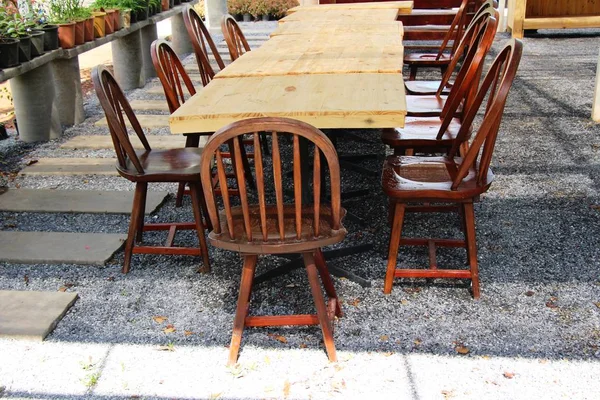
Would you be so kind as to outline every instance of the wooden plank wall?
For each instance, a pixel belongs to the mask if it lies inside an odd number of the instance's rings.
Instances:
[[[583,16],[600,15],[600,1],[596,0],[556,0],[552,1],[546,0],[527,0],[526,11],[526,18],[545,17],[574,16]]]

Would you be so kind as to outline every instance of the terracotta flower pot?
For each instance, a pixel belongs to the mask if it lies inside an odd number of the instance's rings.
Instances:
[[[84,40],[85,42],[89,42],[94,40],[94,17],[90,17],[84,21]]]
[[[59,24],[58,33],[59,42],[61,48],[65,49],[69,49],[75,47],[75,25],[77,25],[73,22],[71,23],[63,24]]]
[[[80,45],[84,43],[85,43],[85,20],[75,21],[75,45]]]
[[[107,35],[111,34],[115,31],[114,28],[114,10],[106,10],[105,25],[105,34]]]
[[[114,30],[117,31],[121,29],[122,29],[121,16],[121,12],[119,9],[115,9],[114,12]]]
[[[95,38],[97,38],[104,37],[106,33],[105,26],[106,13],[104,12],[96,12],[98,11],[91,13],[93,14],[94,22],[94,34]]]
[[[169,10],[169,0],[161,0],[162,11],[165,11]]]

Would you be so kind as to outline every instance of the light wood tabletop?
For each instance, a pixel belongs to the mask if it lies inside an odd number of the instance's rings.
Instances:
[[[263,116],[286,117],[301,120],[319,128],[382,128],[403,127],[406,113],[406,98],[402,72],[403,53],[401,24],[395,21],[397,9],[384,9],[329,10],[319,11],[321,18],[319,23],[314,23],[307,14],[318,12],[314,10],[295,12],[286,18],[295,16],[298,21],[280,25],[288,25],[305,32],[295,35],[276,35],[258,49],[247,52],[219,73],[206,87],[199,91],[170,116],[170,127],[173,134],[198,133],[210,133],[238,120]],[[357,13],[371,16],[356,23],[374,27],[366,32],[349,29],[349,20]]]
[[[400,14],[410,14],[414,5],[412,1],[388,1],[384,2],[365,2],[353,3],[325,4],[313,5],[297,6],[292,8],[287,11],[288,15],[298,11],[315,10],[345,10],[368,9],[397,9]]]
[[[308,33],[315,33],[332,37],[350,34],[361,34],[368,35],[372,34],[395,35],[403,36],[403,27],[401,22],[397,21],[365,21],[349,24],[332,24],[325,21],[313,22],[296,21],[283,24],[279,24],[277,28],[269,35],[272,37],[283,35],[304,35]]]
[[[348,10],[344,9],[340,10],[335,9],[319,10],[318,9],[295,12],[279,20],[280,24],[296,21],[303,21],[307,22],[316,21],[327,21],[333,23],[350,23],[364,21],[395,21],[400,11],[394,8],[387,8],[385,9],[352,9]]]

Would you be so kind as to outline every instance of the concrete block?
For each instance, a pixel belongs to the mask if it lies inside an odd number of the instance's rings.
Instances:
[[[6,192],[0,196],[0,210],[15,212],[53,212],[76,213],[108,213],[129,214],[132,208],[133,198],[133,192],[116,191],[72,190],[30,189],[14,189]],[[148,191],[146,201],[146,215],[155,212],[169,194],[166,192],[158,192]]]
[[[114,71],[115,78],[123,90],[129,90],[143,87],[145,83],[144,75],[143,60],[141,44],[141,36],[140,31],[135,31],[112,42],[112,51]]]
[[[25,339],[42,341],[55,327],[78,298],[78,293],[29,291],[16,291],[0,290],[0,338]]]
[[[82,123],[85,119],[85,115],[83,105],[83,97],[81,85],[80,67],[78,57],[67,59],[58,58],[50,63],[53,71],[56,95],[59,100],[57,103],[58,114],[62,125],[72,125]]]
[[[0,231],[0,261],[12,263],[35,264],[64,264],[103,265],[123,246],[126,235],[120,234],[88,233],[40,232]]]
[[[117,158],[39,158],[37,162],[26,167],[18,173],[19,175],[30,176],[65,175],[118,175],[115,166],[117,162]]]

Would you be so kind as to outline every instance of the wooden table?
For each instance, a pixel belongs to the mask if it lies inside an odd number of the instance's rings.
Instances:
[[[325,10],[345,10],[368,9],[396,9],[401,14],[410,14],[414,5],[412,1],[388,1],[386,2],[370,2],[348,3],[331,4],[311,5],[299,6],[291,8],[287,12],[288,15],[299,11],[316,10],[320,11]]]
[[[303,19],[307,14],[303,11],[293,12],[298,21],[290,24],[303,30],[306,34],[278,35],[273,37],[260,48],[245,54],[218,74],[212,82],[181,106],[170,118],[171,133],[176,134],[203,132],[213,132],[229,123],[242,119],[263,116],[289,117],[304,121],[319,128],[384,128],[403,127],[406,110],[404,82],[401,74],[403,54],[401,24],[394,22],[396,9],[341,10],[330,9],[318,14],[322,16],[321,25]],[[360,25],[370,27],[360,35],[347,29],[351,24],[339,16],[348,17],[357,12],[370,17],[361,20]],[[332,36],[328,30],[340,32]],[[312,33],[308,28],[309,24],[315,29]],[[381,11],[388,14],[382,18]]]
[[[213,132],[230,123],[247,118],[269,116],[294,118],[320,128],[384,128],[403,127],[406,113],[405,89],[402,74],[403,49],[402,44],[402,24],[395,21],[399,9],[379,6],[372,9],[341,9],[330,7],[304,10],[300,8],[284,19],[277,33],[260,48],[246,53],[219,73],[209,84],[181,106],[170,118],[171,133],[176,134]],[[255,279],[255,283],[284,274],[303,265],[301,258],[291,259],[290,263],[269,271]],[[325,252],[326,259],[364,252],[372,248],[372,243]],[[330,265],[331,274],[348,278],[364,286],[369,286],[370,282],[350,272]]]

